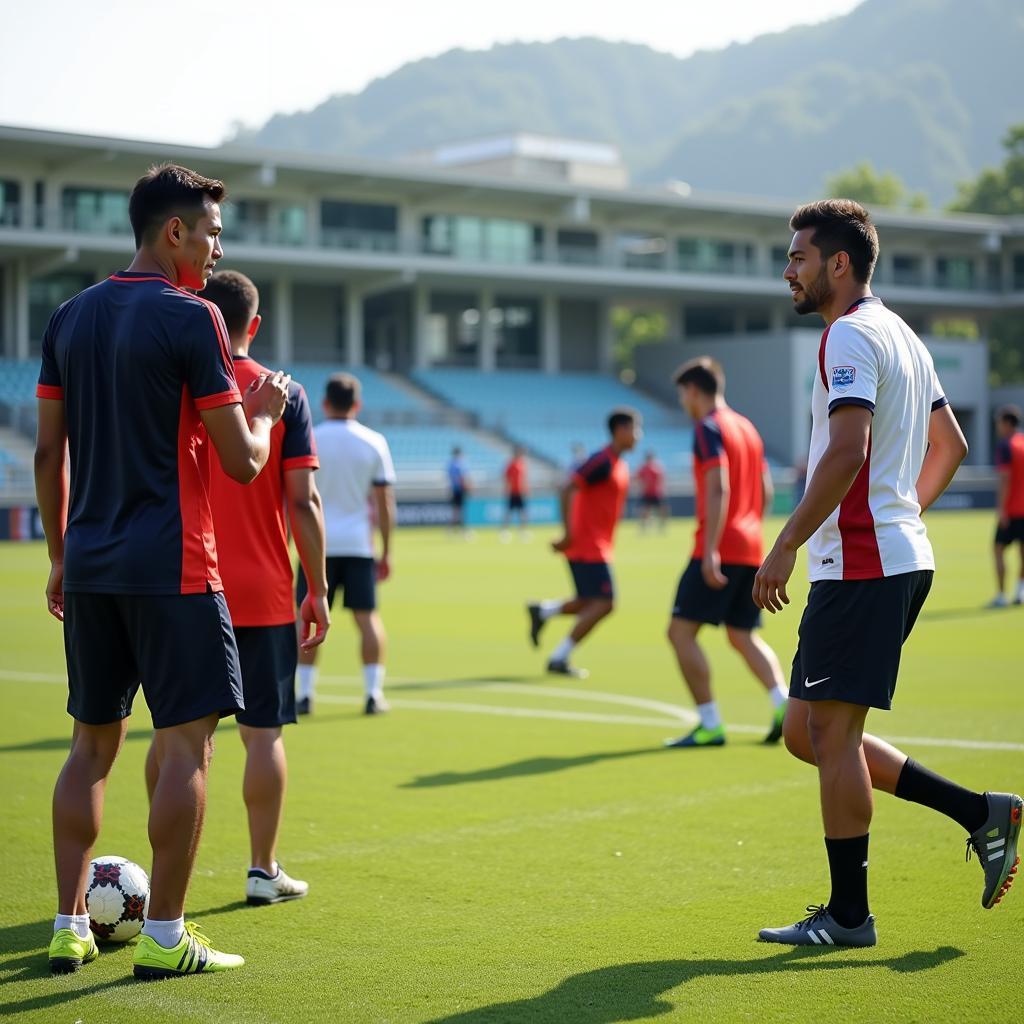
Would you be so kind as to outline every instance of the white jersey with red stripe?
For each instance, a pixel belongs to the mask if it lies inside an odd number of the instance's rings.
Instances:
[[[829,416],[839,405],[855,404],[873,411],[867,459],[844,499],[808,541],[809,580],[863,580],[935,568],[933,553],[922,518],[915,485],[926,453],[930,414],[947,403],[941,390],[929,351],[903,320],[871,295],[858,301],[823,333],[812,400],[813,421],[808,466],[809,480],[829,444]]]

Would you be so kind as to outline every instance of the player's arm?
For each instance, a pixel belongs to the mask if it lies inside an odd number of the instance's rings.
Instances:
[[[762,519],[770,515],[774,504],[775,490],[770,470],[766,462],[762,472]]]
[[[277,372],[255,381],[243,398],[242,406],[236,403],[200,410],[200,416],[215,448],[225,473],[237,482],[246,484],[254,480],[266,463],[270,452],[270,432],[283,413],[288,395],[289,376]]]
[[[553,550],[560,552],[567,550],[572,545],[571,520],[571,512],[573,496],[579,485],[577,477],[574,473],[562,487],[559,495],[561,519],[563,526],[563,536],[558,540],[552,543]]]
[[[916,485],[918,500],[923,513],[944,492],[968,452],[968,444],[950,407],[947,403],[931,412],[928,431],[928,447]]]
[[[67,435],[64,400],[39,398],[38,403],[38,420],[34,467],[36,496],[51,565],[46,591],[48,609],[58,620],[63,620],[63,588],[64,542],[67,520],[68,498],[68,483],[66,463]]]
[[[396,517],[396,508],[393,486],[386,484],[375,484],[373,490],[378,528],[381,536],[382,552],[377,564],[377,580],[383,581],[389,578],[391,570],[390,562],[392,533]]]
[[[314,469],[306,467],[285,470],[284,477],[286,503],[292,534],[306,580],[308,593],[299,612],[305,626],[301,645],[303,650],[310,650],[323,642],[330,624],[330,616],[327,601],[327,586],[325,556],[325,534],[322,501],[315,483]]]
[[[727,578],[722,574],[719,549],[726,521],[730,491],[727,466],[720,463],[716,463],[703,470],[705,490],[705,534],[704,553],[702,561],[702,574],[706,583],[714,589],[722,589],[728,582]]]
[[[790,602],[785,587],[793,571],[797,551],[842,502],[867,459],[873,411],[860,405],[848,404],[836,406],[829,418],[829,442],[808,484],[803,497],[781,531],[775,544],[757,573],[753,590],[753,598],[758,607],[774,613]]]
[[[1009,472],[1003,471],[998,471],[998,477],[996,503],[997,516],[1000,524],[1005,527],[1009,524],[1009,518],[1006,512],[1010,488],[1010,476]]]

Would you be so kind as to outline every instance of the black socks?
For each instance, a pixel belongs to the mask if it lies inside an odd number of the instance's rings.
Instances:
[[[897,781],[895,795],[902,799],[929,807],[949,817],[960,824],[967,832],[972,833],[981,827],[988,818],[988,803],[984,795],[970,791],[932,772],[908,758]]]
[[[828,856],[832,887],[828,910],[836,922],[844,928],[856,928],[865,923],[869,914],[867,890],[867,869],[869,836],[866,834],[858,837],[839,839],[824,838]]]

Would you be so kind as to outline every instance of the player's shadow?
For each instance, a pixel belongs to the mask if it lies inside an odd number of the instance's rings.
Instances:
[[[444,772],[416,777],[413,781],[401,784],[399,788],[410,789],[441,787],[547,774],[599,763],[643,756],[662,752],[662,748],[649,746],[635,749],[594,753],[567,757],[541,757],[531,758],[493,767],[466,772]]]
[[[71,742],[70,730],[66,735],[59,737],[54,737],[14,744],[0,746],[0,753],[62,751],[66,752],[70,750]],[[125,742],[131,742],[151,739],[154,731],[150,728],[140,728],[138,729],[129,729],[125,736]]]
[[[986,608],[976,605],[966,607],[945,609],[925,610],[920,613],[919,620],[933,622],[961,620],[971,618],[988,618],[1000,612],[1013,611],[1009,608],[999,609]]]
[[[735,977],[782,972],[837,970],[854,971],[869,968],[886,968],[901,974],[932,970],[965,955],[964,951],[951,947],[940,947],[932,951],[911,952],[892,959],[848,959],[843,950],[800,947],[770,956],[746,960],[670,960],[622,964],[586,972],[569,977],[549,991],[536,997],[491,1005],[431,1020],[428,1024],[538,1024],[570,1021],[574,1024],[615,1024],[626,1021],[644,1020],[671,1013],[678,1008],[663,995],[695,977]]]
[[[473,688],[485,687],[493,684],[533,682],[542,677],[517,675],[513,676],[488,675],[465,678],[426,680],[411,682],[389,683],[388,688],[389,692],[408,692]]]

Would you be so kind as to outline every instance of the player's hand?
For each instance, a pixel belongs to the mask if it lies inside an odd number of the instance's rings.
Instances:
[[[375,567],[376,581],[381,582],[387,581],[391,574],[391,568],[388,556],[382,556],[376,563]]]
[[[246,393],[243,400],[246,415],[249,420],[257,416],[268,416],[275,425],[282,416],[287,403],[288,393],[291,376],[279,371],[266,375],[262,375],[254,381]]]
[[[766,558],[755,576],[755,580],[752,592],[754,603],[760,608],[773,614],[782,610],[783,606],[790,603],[786,588],[795,566],[796,550],[784,547],[777,542]]]
[[[702,560],[702,573],[704,581],[711,589],[718,590],[724,589],[728,585],[728,580],[721,570],[720,554],[716,551],[706,553]]]
[[[49,613],[60,621],[64,622],[64,600],[63,587],[64,565],[63,561],[52,561],[51,568],[46,587],[46,596]]]
[[[571,545],[572,539],[567,534],[558,540],[551,543],[552,550],[561,553],[567,551]]]
[[[308,593],[300,606],[301,638],[300,646],[303,651],[309,651],[323,643],[330,625],[330,613],[326,596],[316,597]]]

